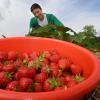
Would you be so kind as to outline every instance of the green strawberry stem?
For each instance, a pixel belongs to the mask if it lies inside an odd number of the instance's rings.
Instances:
[[[73,79],[78,82],[79,82],[79,83],[83,81],[85,79],[83,77],[79,75],[75,75]]]
[[[39,57],[39,61],[43,61],[46,55],[45,50]]]

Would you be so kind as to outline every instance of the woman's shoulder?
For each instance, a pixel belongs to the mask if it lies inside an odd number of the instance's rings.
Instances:
[[[37,21],[37,18],[36,17],[32,17],[31,20],[32,22]]]
[[[44,13],[48,16],[55,16],[52,14]]]

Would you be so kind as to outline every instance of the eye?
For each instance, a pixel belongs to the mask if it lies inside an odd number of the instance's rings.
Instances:
[[[39,11],[36,12],[39,13]]]

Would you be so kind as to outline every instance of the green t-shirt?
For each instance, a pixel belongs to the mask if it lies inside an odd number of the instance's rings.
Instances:
[[[46,14],[47,19],[48,23],[48,24],[52,24],[60,26],[64,26],[62,22],[61,22],[52,14]],[[36,17],[32,17],[34,18],[31,18],[30,23],[30,28],[34,27],[38,27],[39,26],[38,21]]]

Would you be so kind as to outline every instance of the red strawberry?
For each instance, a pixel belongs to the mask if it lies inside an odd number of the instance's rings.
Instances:
[[[58,62],[60,58],[61,57],[57,54],[53,54],[55,55],[51,55],[49,59],[50,59],[50,61],[54,62]]]
[[[41,64],[40,63],[39,58],[35,58],[33,62],[33,65],[36,70],[39,70],[41,68]]]
[[[6,90],[15,91],[19,91],[19,82],[17,81],[13,81],[9,83],[8,83],[6,87]]]
[[[68,58],[61,58],[58,63],[58,64],[61,69],[68,69],[69,68],[71,64],[71,60]]]
[[[2,61],[6,60],[8,56],[6,52],[0,51],[0,61]]]
[[[44,52],[40,55],[39,56],[39,61],[44,64],[48,64],[48,59],[46,57],[46,53]]]
[[[14,80],[18,80],[22,77],[21,74],[22,73],[16,72],[14,75]]]
[[[9,64],[7,65],[3,65],[3,66],[2,70],[6,72],[15,72],[16,69],[15,68],[14,64]]]
[[[26,91],[31,92],[29,91],[34,91],[32,90],[33,88],[33,80],[32,79],[23,77],[23,79],[22,77],[19,81],[19,86],[21,91],[25,92]]]
[[[5,87],[8,83],[12,81],[12,74],[11,73],[2,71],[1,73],[0,71],[0,86]]]
[[[82,73],[82,68],[80,66],[73,64],[72,63],[70,67],[72,74],[77,75],[81,75]]]
[[[47,77],[45,73],[38,73],[40,74],[36,74],[34,78],[35,81],[38,82],[43,83],[45,81]]]
[[[49,62],[47,58],[44,58],[43,61],[39,62],[41,63],[41,66],[48,64]]]
[[[49,59],[51,55],[49,51],[44,51],[45,55],[45,58]]]
[[[59,81],[61,85],[62,86],[66,85],[66,82],[65,77],[61,77],[63,76],[59,77]]]
[[[35,68],[28,68],[23,66],[19,68],[18,72],[20,73],[21,77],[24,77],[33,78],[35,74]]]
[[[41,92],[42,90],[42,84],[40,83],[36,83],[38,82],[34,83],[34,91],[37,92]]]
[[[59,68],[57,63],[53,62],[51,62],[49,66],[52,68]]]
[[[53,55],[58,54],[59,56],[59,54],[56,49],[54,49],[50,51],[50,54]]]
[[[41,68],[41,72],[47,74],[47,75],[51,73],[50,67],[47,65],[46,65]]]
[[[73,78],[71,75],[70,75],[66,75],[65,78],[66,84],[74,79]]]
[[[33,60],[39,56],[37,55],[39,55],[37,51],[35,51],[31,53],[30,52],[29,56],[31,60]]]
[[[2,71],[3,65],[0,61],[0,73]]]
[[[8,60],[16,60],[18,57],[18,52],[14,51],[9,51],[8,54]]]
[[[51,67],[51,71],[52,77],[59,77],[61,74],[60,70],[57,68],[55,68]]]
[[[20,55],[20,59],[23,59],[21,60],[26,59],[28,60],[29,58],[29,54],[25,52]]]
[[[67,87],[69,87],[67,88],[72,87],[78,84],[75,80],[72,80],[68,82]]]
[[[48,79],[44,82],[43,87],[44,92],[45,91],[49,91],[53,90],[58,87],[60,86],[59,80],[56,78],[50,78],[52,79]]]
[[[17,59],[14,63],[15,68],[17,69],[23,65],[23,63],[21,59]]]
[[[46,80],[43,85],[43,90],[45,91],[49,91],[53,89],[53,88],[49,82],[47,81],[49,80]]]

